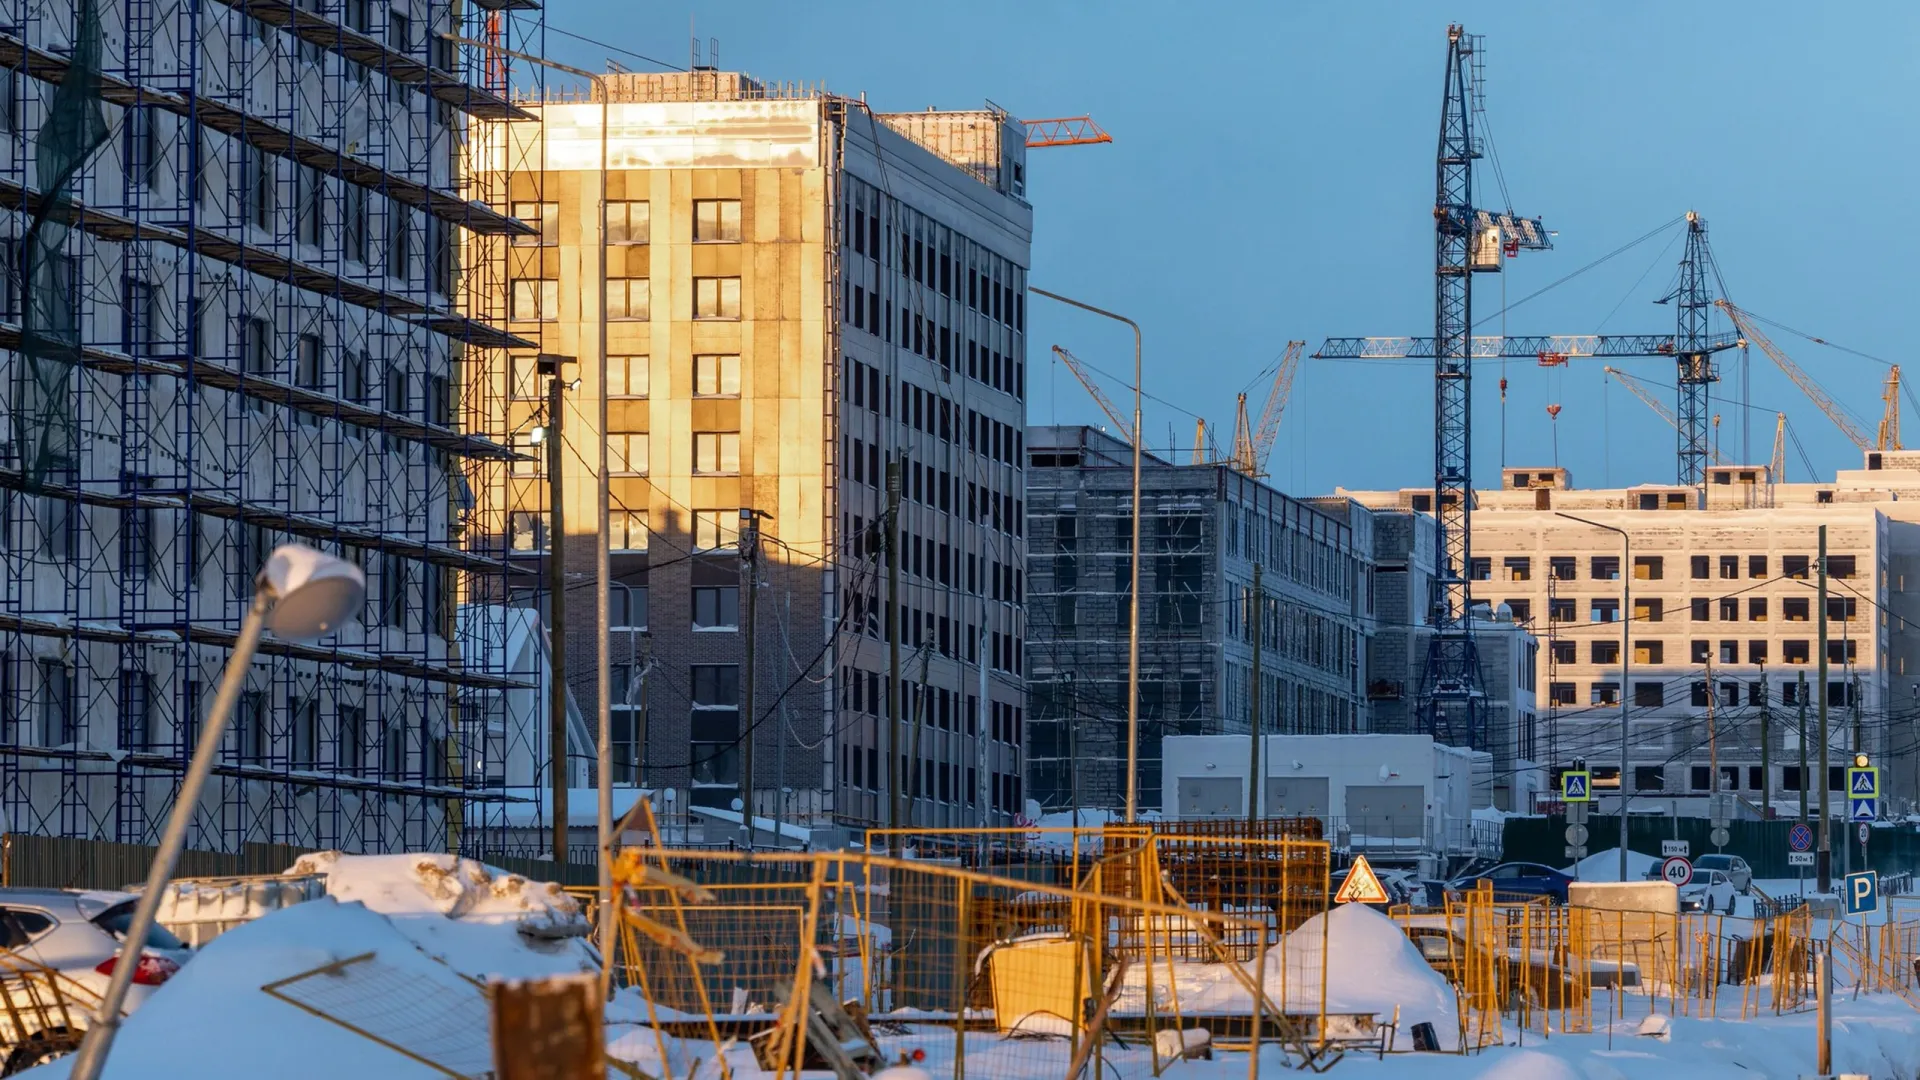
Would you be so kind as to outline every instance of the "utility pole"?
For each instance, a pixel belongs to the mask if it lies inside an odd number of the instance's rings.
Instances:
[[[1772,820],[1773,810],[1771,800],[1772,788],[1770,772],[1770,745],[1771,731],[1769,709],[1769,695],[1764,662],[1760,667],[1761,706],[1760,713],[1761,747],[1762,809],[1763,820]]]
[[[915,705],[913,727],[910,738],[909,768],[911,773],[905,819],[902,823],[904,827],[911,827],[916,802],[924,797],[930,797],[931,792],[922,790],[924,773],[921,761],[922,734],[929,695],[929,681],[932,647],[930,643],[918,650],[922,665],[922,673]]]
[[[1717,821],[1721,797],[1721,779],[1718,771],[1716,711],[1717,699],[1717,688],[1713,681],[1711,652],[1705,662],[1705,675],[1708,693],[1707,714],[1710,772],[1710,795],[1709,818]]]
[[[549,708],[552,858],[557,869],[563,869],[568,862],[569,814],[566,657],[565,588],[566,538],[564,511],[564,488],[561,472],[563,457],[563,385],[557,357],[542,357],[536,362],[548,378],[546,430],[541,434],[547,445],[547,482],[549,502],[548,623],[551,671]]]
[[[898,510],[900,494],[900,466],[897,458],[889,458],[885,472],[887,513],[884,543],[887,560],[887,624],[889,659],[887,763],[889,853],[897,857],[900,851],[901,798],[900,723],[902,696],[900,673],[900,613],[898,601]]]
[[[757,514],[752,508],[739,509],[738,534],[738,551],[741,562],[740,572],[745,595],[743,618],[744,642],[744,664],[741,690],[742,722],[741,808],[745,845],[748,850],[754,849],[754,772],[756,662],[757,552]]]
[[[1818,832],[1817,885],[1821,893],[1827,893],[1831,887],[1831,836],[1829,777],[1828,679],[1827,570],[1827,525],[1821,524],[1818,531],[1817,602],[1818,672],[1817,699],[1819,754],[1818,783],[1820,824]]]
[[[1851,747],[1851,764],[1860,765],[1866,760],[1862,752],[1858,677],[1854,675],[1850,685],[1850,700],[1852,716]],[[1843,849],[1846,854],[1844,864],[1845,873],[1850,874],[1854,871],[1852,856],[1853,847],[1843,834]],[[1861,870],[1866,869],[1866,859],[1865,846],[1863,842],[1861,853]],[[1847,806],[1851,809],[1851,796],[1846,801]],[[1851,821],[1850,813],[1846,820]]]
[[[1251,612],[1252,680],[1250,696],[1251,709],[1250,732],[1251,756],[1249,773],[1248,806],[1249,836],[1253,835],[1260,816],[1260,797],[1263,786],[1261,739],[1263,735],[1261,680],[1262,626],[1264,611],[1262,596],[1262,564],[1255,561],[1251,594]]]

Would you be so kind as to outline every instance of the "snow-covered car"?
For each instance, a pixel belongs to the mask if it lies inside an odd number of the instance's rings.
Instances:
[[[1683,912],[1732,913],[1736,897],[1740,891],[1734,885],[1725,871],[1716,869],[1703,870],[1696,867],[1691,882],[1678,890],[1680,907]]]
[[[86,1021],[109,983],[138,899],[131,894],[0,887],[0,984],[0,1077],[63,1056],[77,1048]],[[151,929],[124,1006],[127,1012],[133,1012],[188,959],[189,951],[177,937],[158,925]]]

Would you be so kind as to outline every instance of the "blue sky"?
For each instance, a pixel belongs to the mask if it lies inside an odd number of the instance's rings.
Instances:
[[[1035,150],[1028,169],[1036,221],[1031,282],[1131,315],[1144,326],[1146,392],[1149,447],[1189,444],[1196,412],[1229,433],[1235,394],[1271,367],[1289,338],[1432,332],[1432,164],[1448,21],[1484,36],[1488,116],[1514,206],[1559,232],[1556,251],[1522,256],[1505,275],[1476,278],[1476,315],[1486,315],[1592,262],[1693,208],[1708,220],[1713,249],[1735,303],[1783,324],[1897,362],[1913,332],[1899,329],[1912,304],[1920,95],[1920,4],[1624,3],[1581,5],[1506,3],[774,3],[639,5],[626,0],[567,0],[549,5],[549,25],[676,64],[686,64],[690,16],[702,39],[720,38],[720,65],[771,79],[817,80],[891,110],[975,107],[988,98],[1025,118],[1090,113],[1115,136],[1113,145]],[[1550,465],[1556,439],[1545,406],[1559,403],[1558,459],[1584,485],[1673,481],[1674,433],[1588,359],[1563,368],[1483,363],[1475,372],[1475,480],[1495,483],[1503,435],[1497,380],[1506,375],[1505,462]],[[1431,483],[1432,388],[1422,364],[1304,362],[1271,464],[1276,483],[1293,494]],[[1510,333],[1671,332],[1674,312],[1651,303],[1669,291],[1680,252],[1677,226],[1537,297],[1506,317]],[[1112,373],[1107,392],[1123,398],[1131,342],[1122,329],[1035,299],[1030,322],[1030,421],[1096,422],[1099,411],[1048,351],[1056,342]],[[1778,409],[1821,474],[1861,464],[1855,449],[1756,348],[1751,355],[1751,460],[1768,458]],[[1776,331],[1772,337],[1873,431],[1885,367]],[[1723,454],[1742,457],[1735,354],[1722,354],[1726,379],[1715,388]],[[634,57],[556,34],[547,39],[551,56],[597,70],[609,57],[644,71]],[[1647,359],[1620,363],[1672,401],[1672,362]],[[1788,446],[1788,479],[1808,479],[1798,449]],[[1484,167],[1480,203],[1502,202]]]

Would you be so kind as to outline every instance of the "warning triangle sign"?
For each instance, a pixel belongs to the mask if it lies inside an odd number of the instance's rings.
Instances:
[[[1380,904],[1389,903],[1390,898],[1366,859],[1364,855],[1356,855],[1353,864],[1349,869],[1345,880],[1335,896],[1335,903],[1354,902]]]

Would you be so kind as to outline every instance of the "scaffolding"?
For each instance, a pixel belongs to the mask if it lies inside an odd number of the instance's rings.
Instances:
[[[21,450],[43,419],[21,408],[21,241],[41,197],[32,168],[48,98],[84,51],[74,48],[79,0],[0,0],[0,210],[7,236],[0,339],[10,406],[0,430],[0,589],[0,819],[8,832],[152,843],[165,820],[266,553],[292,540],[352,558],[369,575],[366,616],[318,645],[263,642],[188,839],[190,848],[235,852],[255,843],[355,850],[458,850],[499,814],[511,763],[537,769],[539,734],[502,702],[535,689],[540,675],[507,646],[506,527],[487,515],[514,455],[509,431],[496,430],[499,355],[540,345],[503,332],[504,281],[494,239],[530,230],[510,217],[497,177],[471,178],[462,163],[471,124],[524,117],[504,96],[515,69],[447,41],[449,32],[538,53],[544,24],[533,0],[465,4],[436,0],[96,0],[103,38],[101,91],[110,137],[76,178],[63,262],[82,337],[68,389],[73,438],[39,485]]]

